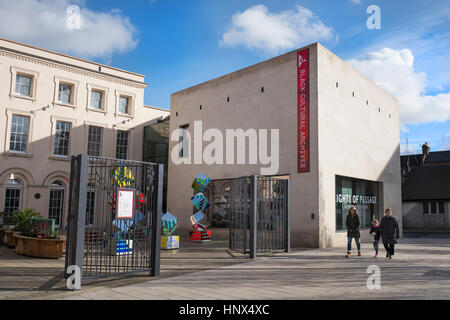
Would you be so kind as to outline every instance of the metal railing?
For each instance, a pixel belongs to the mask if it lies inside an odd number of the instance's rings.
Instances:
[[[71,169],[68,224],[66,250],[66,268],[71,265],[78,265],[82,271],[82,280],[89,280],[144,271],[153,276],[159,275],[160,266],[159,262],[163,177],[163,165],[143,162],[81,155],[72,158]],[[116,214],[120,189],[134,192],[133,207],[134,215],[130,218],[121,219]]]
[[[251,259],[255,257],[257,253],[280,251],[280,250],[288,252],[290,248],[289,193],[289,180],[275,177],[257,176],[236,178],[231,181],[230,212],[230,224],[229,245],[230,249],[244,253],[248,253]]]

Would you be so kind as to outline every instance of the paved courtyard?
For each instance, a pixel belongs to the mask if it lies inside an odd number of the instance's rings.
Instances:
[[[383,248],[379,258],[374,258],[371,244],[363,244],[362,257],[354,255],[348,259],[344,257],[345,248],[316,249],[295,249],[289,254],[281,253],[250,260],[241,255],[225,250],[226,242],[211,244],[205,248],[191,247],[183,248],[176,253],[163,252],[161,262],[161,276],[157,278],[149,278],[144,275],[130,278],[108,280],[84,285],[81,291],[71,292],[64,289],[64,282],[60,280],[61,261],[53,261],[54,266],[50,268],[48,260],[43,261],[22,257],[10,260],[0,257],[0,299],[148,299],[336,299],[450,299],[450,236],[409,236],[401,240],[393,260],[385,259]],[[373,264],[381,269],[381,289],[367,289],[367,268]],[[33,278],[30,274],[31,270],[36,274]],[[9,282],[15,277],[17,283]],[[5,269],[11,274],[4,274]],[[26,288],[27,282],[31,286]],[[14,263],[19,265],[13,268]]]

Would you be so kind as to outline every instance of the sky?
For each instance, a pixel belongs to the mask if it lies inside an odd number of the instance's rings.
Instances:
[[[314,42],[319,42],[399,100],[401,129],[401,154],[421,153],[421,144],[428,140],[432,151],[450,150],[450,2],[446,0],[421,1],[413,0],[378,1],[372,0],[131,0],[24,0],[18,1],[0,0],[0,37],[11,39],[102,63],[146,75],[145,104],[168,109],[170,105],[170,94],[183,89],[265,60]],[[375,12],[369,9],[372,4],[379,7],[380,29],[369,29],[367,23]],[[80,21],[79,26],[70,28],[67,21]]]

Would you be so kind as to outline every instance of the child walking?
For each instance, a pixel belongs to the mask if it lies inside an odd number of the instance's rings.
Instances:
[[[378,257],[378,253],[380,236],[380,231],[379,222],[378,220],[374,220],[373,222],[372,220],[372,226],[369,232],[372,237],[373,235],[373,244],[375,251],[375,257]]]

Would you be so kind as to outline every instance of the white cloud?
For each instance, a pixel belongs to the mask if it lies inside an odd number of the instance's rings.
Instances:
[[[69,16],[66,12],[67,7],[73,4],[73,1],[65,0],[34,0],[6,1],[0,0],[0,36],[6,38],[35,45],[41,47],[87,58],[99,57],[109,59],[113,54],[128,51],[134,49],[138,42],[134,37],[135,29],[128,19],[118,10],[112,10],[108,12],[95,12],[80,4],[81,29],[70,30],[67,26],[67,20]]]
[[[419,73],[414,70],[414,57],[412,52],[408,49],[396,50],[388,48],[369,53],[368,59],[362,60],[353,59],[346,61],[352,66],[391,94],[399,100],[400,110],[400,120],[402,124],[411,124],[431,122],[435,121],[440,122],[450,120],[450,92],[442,93],[433,96],[425,94],[427,85],[427,75],[424,73]]]
[[[263,5],[256,5],[249,8],[243,12],[239,12],[233,15],[231,26],[223,35],[220,41],[220,45],[225,46],[234,47],[242,45],[250,49],[258,50],[270,54],[277,54],[283,51],[296,48],[302,45],[321,40],[327,40],[333,38],[333,31],[331,27],[328,27],[309,10],[301,6],[297,6],[294,10],[288,10],[277,13],[272,13]]]
[[[352,0],[350,1],[354,4],[361,4],[361,0]]]

